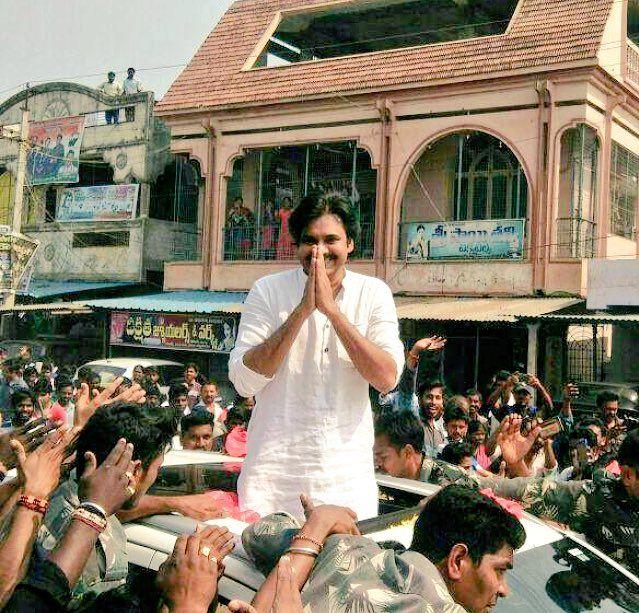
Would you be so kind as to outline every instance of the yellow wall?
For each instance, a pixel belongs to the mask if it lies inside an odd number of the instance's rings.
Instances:
[[[8,172],[0,173],[0,225],[10,225],[12,221],[12,216],[13,191],[14,187],[12,175]]]

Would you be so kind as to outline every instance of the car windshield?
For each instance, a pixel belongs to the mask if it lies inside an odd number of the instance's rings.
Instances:
[[[124,368],[111,365],[101,365],[90,365],[89,367],[93,373],[99,375],[100,379],[100,386],[105,387],[111,383],[115,379],[120,376],[125,372]]]
[[[563,612],[575,613],[583,611],[639,611],[639,587],[624,575],[570,538],[563,538],[555,542],[530,549],[516,555],[513,570],[508,572],[508,583],[511,591],[508,597],[498,602],[495,611],[512,612]]]

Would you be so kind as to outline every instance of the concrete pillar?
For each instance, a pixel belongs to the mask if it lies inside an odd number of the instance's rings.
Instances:
[[[528,334],[527,366],[527,373],[537,375],[538,344],[538,336],[540,324],[538,323],[533,323],[531,324],[527,324]]]

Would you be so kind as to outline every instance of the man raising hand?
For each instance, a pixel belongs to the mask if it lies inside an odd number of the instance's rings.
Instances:
[[[299,516],[303,515],[297,492],[306,490],[315,504],[336,504],[354,509],[361,520],[377,514],[377,495],[372,454],[373,426],[368,390],[369,383],[382,393],[395,388],[405,362],[392,293],[382,281],[348,271],[345,265],[359,235],[359,225],[347,200],[339,197],[324,198],[305,196],[291,216],[290,227],[301,267],[257,280],[246,301],[235,346],[229,360],[229,375],[239,394],[257,398],[248,433],[248,452],[237,488],[241,506],[263,514],[283,510]]]

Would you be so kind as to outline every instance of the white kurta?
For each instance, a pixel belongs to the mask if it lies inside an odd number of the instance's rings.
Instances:
[[[373,447],[374,435],[368,383],[357,370],[326,316],[317,311],[304,323],[286,358],[274,377],[270,379],[252,371],[243,362],[244,354],[270,337],[288,318],[301,301],[307,277],[301,268],[261,278],[255,283],[246,300],[235,346],[229,359],[229,377],[242,396],[255,396],[256,401],[248,431],[248,451],[238,483],[240,506],[264,514],[283,510],[301,518],[302,512],[299,495],[306,492],[316,504],[335,504],[352,508],[361,520],[377,515],[378,499],[374,474]],[[391,291],[381,280],[347,271],[336,301],[340,309],[365,337],[390,354],[396,362],[398,381],[404,365],[404,349],[400,339],[396,309]]]

